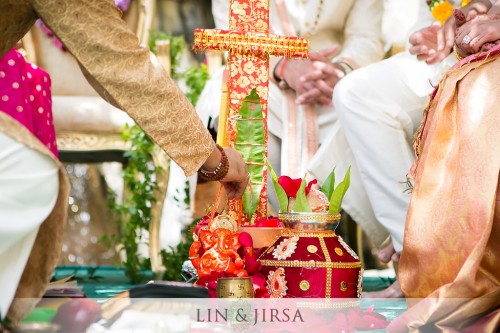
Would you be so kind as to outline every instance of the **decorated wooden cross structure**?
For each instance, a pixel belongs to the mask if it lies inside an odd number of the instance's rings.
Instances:
[[[250,183],[242,200],[228,202],[228,211],[240,224],[251,223],[255,218],[267,216],[267,109],[269,74],[269,56],[308,58],[308,40],[296,37],[285,37],[269,34],[269,0],[230,0],[229,30],[209,29],[195,29],[193,49],[198,51],[211,50],[225,50],[229,52],[223,90],[227,89],[227,100],[221,104],[218,136],[217,141],[224,147],[233,147],[242,153],[250,174]]]

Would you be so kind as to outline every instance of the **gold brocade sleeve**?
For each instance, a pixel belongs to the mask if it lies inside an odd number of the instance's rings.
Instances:
[[[159,64],[153,64],[150,59],[150,52],[146,47],[140,46],[138,38],[129,29],[127,25],[121,18],[121,13],[115,6],[113,0],[91,0],[83,1],[61,0],[30,0],[32,6],[38,15],[57,36],[78,61],[86,77],[99,94],[107,101],[128,113],[135,121],[184,171],[188,175],[194,174],[206,160],[215,147],[213,140],[188,100]]]

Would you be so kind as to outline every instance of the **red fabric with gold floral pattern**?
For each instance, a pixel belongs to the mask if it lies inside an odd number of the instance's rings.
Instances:
[[[236,138],[236,121],[241,104],[245,97],[249,95],[252,89],[255,88],[261,100],[264,122],[264,132],[268,134],[267,127],[267,107],[269,72],[269,57],[262,55],[242,55],[235,52],[230,52],[228,59],[229,68],[228,91],[229,103],[228,134],[228,145],[232,146]],[[269,5],[268,0],[231,0],[230,5],[230,11],[229,26],[230,30],[243,31],[252,31],[269,34]],[[258,216],[267,216],[267,197],[266,193],[267,175],[267,169],[265,166],[263,176],[263,183],[257,212]],[[241,206],[233,202],[230,206],[232,206],[241,212]],[[267,147],[267,135],[265,139]]]
[[[261,272],[267,277],[268,289],[273,298],[280,294],[284,297],[303,298],[356,298],[360,296],[362,284],[361,279],[362,275],[361,264],[357,256],[340,237],[331,232],[289,232],[285,231],[281,237],[260,256],[259,260],[263,266]],[[282,273],[280,285],[269,279],[277,270]],[[289,240],[297,235],[296,248],[289,245],[294,242]],[[280,244],[288,244],[287,250],[280,249]],[[275,288],[283,288],[279,291]]]

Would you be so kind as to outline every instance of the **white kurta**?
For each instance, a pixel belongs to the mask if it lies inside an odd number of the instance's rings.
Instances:
[[[444,72],[456,61],[452,55],[440,63],[432,66],[420,61],[408,52],[404,52],[388,59],[355,71],[342,80],[335,89],[334,102],[340,120],[309,165],[310,172],[320,180],[325,179],[329,170],[324,166],[335,161],[340,161],[336,170],[342,174],[350,164],[356,177],[361,177],[354,182],[355,191],[349,190],[342,207],[364,226],[370,224],[369,220],[362,222],[364,218],[374,219],[383,225],[391,235],[395,250],[400,252],[402,248],[404,227],[410,196],[407,190],[406,176],[414,160],[413,137],[421,122],[422,115],[430,94]],[[418,27],[430,26],[433,20],[423,0],[419,18]],[[359,200],[360,197],[368,198],[368,202]]]

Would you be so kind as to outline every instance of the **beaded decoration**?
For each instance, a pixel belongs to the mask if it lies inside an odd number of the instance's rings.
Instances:
[[[343,237],[338,236],[338,240],[340,243],[344,248],[351,256],[357,260],[359,260],[359,258],[357,254],[348,246],[342,238]]]
[[[227,31],[215,29],[195,29],[193,50],[202,52],[206,49],[215,50],[229,50],[240,54],[274,56],[308,58],[308,49],[309,43],[305,38],[291,37],[286,37],[257,33]]]
[[[363,274],[364,270],[362,267],[359,272],[357,286],[357,297],[360,298],[362,294],[363,280]]]
[[[216,145],[219,150],[221,154],[221,161],[213,171],[208,171],[201,168],[198,170],[198,174],[202,180],[207,181],[218,181],[224,178],[227,174],[229,170],[229,162],[224,150],[219,144]]]
[[[356,268],[360,268],[361,264],[359,261],[355,262],[328,262],[311,260],[307,261],[303,261],[295,260],[291,261],[277,260],[269,260],[265,259],[260,261],[263,266],[271,266],[289,268],[307,268],[311,269],[322,268],[333,268],[337,269]]]
[[[303,37],[306,38],[310,38],[314,33],[315,35],[318,26],[319,20],[323,11],[324,0],[320,0],[318,5],[316,14],[314,22],[312,28],[303,34],[302,34],[299,30],[298,35]]]

